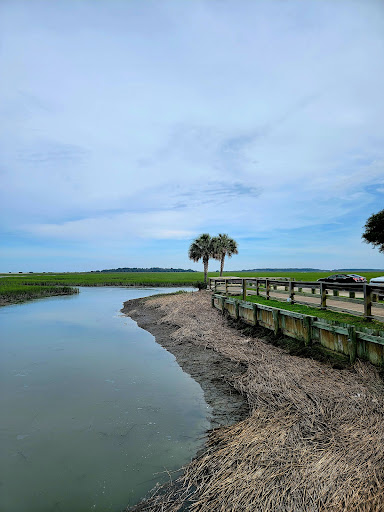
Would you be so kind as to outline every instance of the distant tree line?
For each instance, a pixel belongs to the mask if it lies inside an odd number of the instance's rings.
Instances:
[[[129,272],[131,273],[136,272],[195,272],[197,271],[191,269],[171,268],[165,268],[155,267],[147,268],[127,267],[123,267],[125,268],[108,269],[102,270],[92,271],[90,272],[99,273],[108,273]]]

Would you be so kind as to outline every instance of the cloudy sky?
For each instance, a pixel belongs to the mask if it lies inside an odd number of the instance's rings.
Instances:
[[[267,267],[384,268],[384,256],[360,240],[366,219],[384,207],[384,2],[373,0],[189,0],[71,0],[39,1],[0,0],[0,176],[1,238],[0,271],[76,271],[130,266],[201,267],[189,261],[186,253],[192,240],[202,232],[229,234],[239,242],[239,253],[227,265],[228,269]]]

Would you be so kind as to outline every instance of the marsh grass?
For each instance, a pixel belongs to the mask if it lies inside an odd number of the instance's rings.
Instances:
[[[66,286],[29,285],[27,286],[19,283],[11,284],[3,284],[1,281],[0,286],[0,305],[12,304],[13,303],[22,302],[33,299],[46,297],[60,295],[70,295],[78,293],[78,289],[72,287]]]
[[[3,274],[2,282],[14,283],[16,279],[19,284],[36,285],[57,285],[80,286],[154,286],[158,287],[165,286],[192,286],[196,287],[204,280],[204,276],[203,272],[140,272],[103,273],[91,272],[89,273],[21,274],[11,275]],[[224,272],[223,276],[252,277],[290,277],[293,279],[303,281],[315,281],[321,277],[329,275],[329,272],[233,272]],[[383,274],[383,272],[372,272],[370,273],[362,273],[368,280]],[[210,272],[207,277],[219,277],[219,272]]]
[[[16,283],[26,285],[59,285],[93,287],[94,286],[151,286],[156,287],[179,286],[194,286],[197,282],[201,280],[202,273],[147,273],[67,273],[63,274],[19,275],[8,277],[3,277],[0,281],[9,284]]]

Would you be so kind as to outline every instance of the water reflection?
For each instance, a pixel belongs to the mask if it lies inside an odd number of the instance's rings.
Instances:
[[[2,485],[0,509],[9,512],[81,511],[90,510],[117,511],[136,501],[159,480],[166,479],[165,470],[176,469],[193,457],[201,443],[199,439],[207,428],[209,411],[200,387],[178,367],[173,356],[160,347],[149,333],[137,327],[135,322],[119,314],[123,301],[156,292],[164,294],[165,289],[84,288],[77,296],[46,299],[0,309],[1,336],[0,349],[0,406],[2,410],[1,441],[3,455],[0,469]]]

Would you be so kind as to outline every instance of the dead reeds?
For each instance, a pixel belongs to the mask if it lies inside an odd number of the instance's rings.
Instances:
[[[194,512],[247,511],[303,511],[307,512],[324,511],[377,512],[384,510],[384,415],[383,384],[374,367],[367,363],[358,362],[349,370],[340,371],[318,362],[293,356],[260,340],[243,336],[235,329],[230,327],[218,311],[211,308],[209,292],[155,298],[147,301],[145,307],[158,309],[159,321],[179,326],[172,336],[181,344],[183,339],[220,352],[232,360],[247,364],[247,372],[233,379],[233,386],[247,397],[251,411],[250,417],[234,425],[217,429],[209,433],[206,452],[187,466],[176,484],[155,492],[152,497],[135,508],[144,512],[190,510]]]

